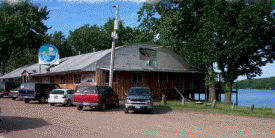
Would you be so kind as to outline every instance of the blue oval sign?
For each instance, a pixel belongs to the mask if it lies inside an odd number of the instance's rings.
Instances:
[[[38,53],[39,55],[39,64],[59,64],[59,53],[57,48],[53,45],[49,44],[44,44],[46,45],[41,46]]]

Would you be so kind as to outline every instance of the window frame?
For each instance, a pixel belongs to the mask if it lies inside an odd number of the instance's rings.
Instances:
[[[132,72],[132,82],[135,83],[142,83],[143,81],[143,73],[141,72]],[[135,79],[135,77],[136,77],[136,78]]]
[[[105,83],[109,83],[109,71],[105,71]],[[117,77],[117,73],[115,70],[113,73],[113,82],[118,82],[117,79],[118,81]]]
[[[66,84],[66,76],[65,75],[61,75],[60,77],[61,81],[61,84]],[[64,81],[64,82],[63,83],[63,81]]]
[[[82,79],[81,74],[74,74],[74,84],[78,84],[81,83]]]
[[[159,83],[167,83],[168,81],[168,72],[160,72],[159,75],[158,79]]]

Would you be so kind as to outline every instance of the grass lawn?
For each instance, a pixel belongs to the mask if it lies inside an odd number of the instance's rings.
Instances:
[[[241,107],[235,106],[233,110],[232,109],[232,105],[227,104],[219,102],[217,102],[215,107],[213,108],[210,106],[206,106],[206,104],[205,103],[201,104],[198,104],[194,102],[185,102],[184,106],[183,104],[182,106],[181,101],[167,101],[167,104],[163,104],[160,100],[160,102],[154,102],[154,107],[169,107],[175,110],[179,110],[183,109],[186,110],[204,112],[215,113],[219,113],[223,114],[232,115],[246,116],[255,117],[266,118],[275,119],[275,112],[273,112],[273,108],[255,108],[253,111],[253,113],[249,107]]]

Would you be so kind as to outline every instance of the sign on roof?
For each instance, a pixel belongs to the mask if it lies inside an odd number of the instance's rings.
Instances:
[[[155,61],[157,57],[157,53],[156,50],[151,49],[147,48],[139,48],[140,56],[140,60]]]
[[[46,45],[41,46],[38,53],[39,59],[39,64],[59,64],[59,53],[57,48],[53,45],[49,44],[44,44]]]

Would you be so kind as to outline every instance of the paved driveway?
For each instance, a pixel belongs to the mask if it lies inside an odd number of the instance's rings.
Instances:
[[[1,98],[2,114],[1,116],[2,122],[0,122],[0,137],[12,138],[16,137],[21,138],[50,138],[69,138],[84,137],[91,138],[96,137],[100,138],[111,137],[111,138],[126,137],[189,137],[275,137],[275,120],[233,116],[228,115],[212,114],[207,113],[191,112],[183,110],[172,110],[168,108],[155,108],[154,114],[149,114],[135,113],[125,114],[122,107],[114,109],[109,109],[104,112],[93,110],[95,109],[84,108],[84,111],[79,111],[74,107],[68,107],[56,106],[52,107],[48,104],[39,104],[36,102],[31,102],[30,104],[26,104],[21,101],[13,101],[7,98]]]

